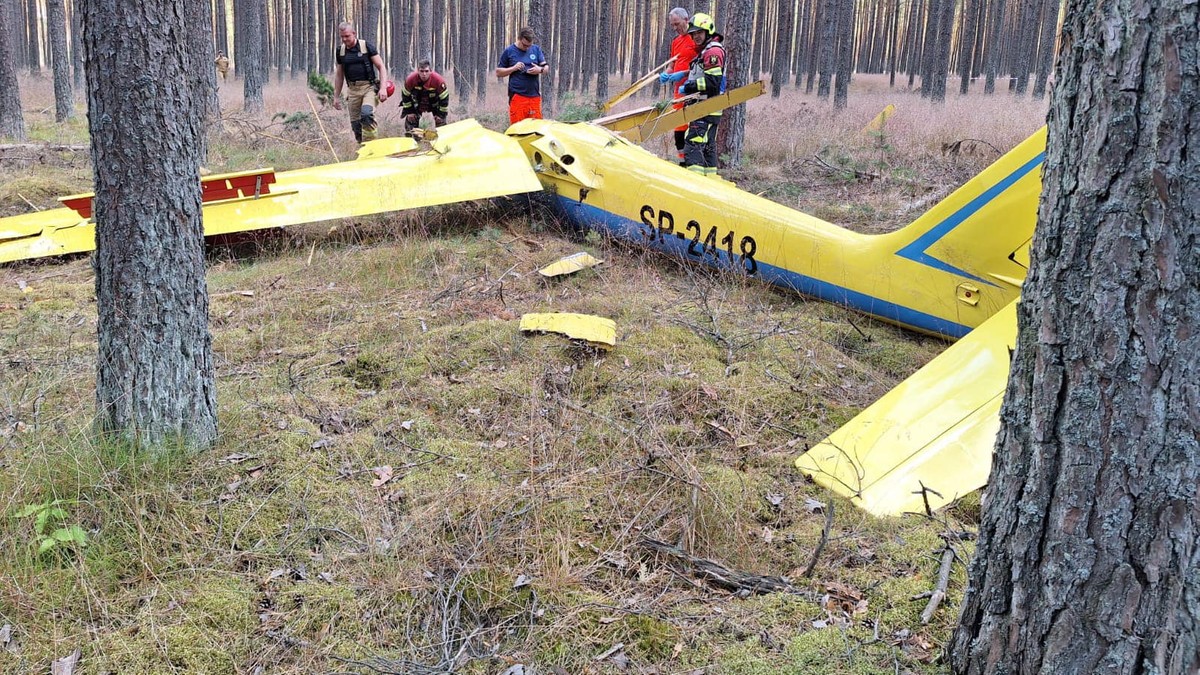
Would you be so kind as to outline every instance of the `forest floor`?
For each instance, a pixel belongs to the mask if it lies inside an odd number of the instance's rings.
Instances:
[[[793,466],[797,456],[945,348],[947,344],[735,276],[696,268],[620,243],[561,232],[544,214],[498,200],[311,226],[209,246],[209,287],[222,438],[209,452],[150,460],[92,439],[96,313],[90,260],[84,257],[0,266],[0,672],[43,672],[78,650],[76,673],[934,673],[956,615],[972,546],[956,534],[976,528],[977,494],[933,517],[873,518],[806,480]],[[937,107],[876,77],[857,77],[845,111],[794,89],[750,103],[745,165],[725,174],[745,189],[858,231],[883,232],[907,223],[1044,123],[1045,104],[1006,95],[956,97]],[[298,79],[268,87],[267,108],[281,118],[241,114],[240,84],[223,88],[227,132],[212,146],[208,170],[289,169],[333,160]],[[33,151],[28,157],[0,159],[0,216],[58,205],[54,197],[90,189],[87,152]],[[516,330],[521,313],[569,310],[611,317],[618,325],[618,346],[603,353]],[[86,144],[85,118],[55,126],[49,78],[22,81],[26,118],[35,141]],[[764,594],[731,591],[698,572],[715,564],[748,574],[787,576],[791,590]],[[581,249],[607,261],[602,266],[547,284],[533,270]],[[957,551],[947,599],[926,625],[920,617],[947,544]],[[503,93],[493,82],[486,104],[451,109],[503,130]],[[348,125],[337,112],[321,115],[339,157],[352,156]],[[37,550],[52,529],[78,526],[87,542]],[[883,135],[860,131],[889,102],[898,108]],[[381,114],[383,134],[399,131],[399,112],[388,103]],[[691,557],[665,553],[653,540],[683,547]]]

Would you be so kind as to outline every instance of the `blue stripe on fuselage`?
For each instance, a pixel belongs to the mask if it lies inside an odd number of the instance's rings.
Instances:
[[[755,276],[771,284],[799,292],[819,299],[849,307],[880,318],[917,329],[954,338],[961,338],[971,331],[971,327],[947,320],[783,268],[760,262]],[[701,262],[724,269],[738,269],[740,264],[735,260],[730,260],[728,253],[718,249],[715,255],[709,254],[697,257],[688,253],[688,239],[670,235],[648,242],[640,223],[579,201],[559,196],[558,201],[567,218],[579,226],[589,228],[600,227],[616,237],[650,246],[690,261]]]
[[[927,250],[990,202],[1043,162],[1046,153],[1042,152],[1014,171],[996,184],[989,188],[915,240],[898,251],[896,255],[939,270],[961,275],[992,286],[997,285],[951,265],[927,253]]]

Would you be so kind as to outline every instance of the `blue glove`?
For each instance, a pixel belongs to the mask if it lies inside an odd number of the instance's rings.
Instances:
[[[686,71],[678,71],[680,72],[670,73],[664,72],[659,74],[659,82],[665,84],[669,82],[677,82],[683,79],[686,74]]]

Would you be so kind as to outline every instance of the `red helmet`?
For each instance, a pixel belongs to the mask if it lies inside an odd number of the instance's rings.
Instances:
[[[393,97],[395,90],[395,86],[393,80],[389,80],[384,83],[384,89],[388,98]]]

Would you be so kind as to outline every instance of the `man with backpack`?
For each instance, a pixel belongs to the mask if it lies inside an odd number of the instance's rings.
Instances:
[[[362,111],[364,99],[371,93],[376,93],[377,103],[385,102],[394,88],[390,81],[381,91],[381,82],[386,81],[386,70],[382,59],[373,45],[364,39],[358,39],[354,26],[347,21],[339,25],[340,43],[335,53],[334,104],[335,109],[342,110],[342,95],[343,82],[347,85],[348,92],[346,97],[352,129],[358,142],[363,143]]]
[[[715,23],[710,14],[696,13],[692,18],[687,30],[697,47],[699,54],[691,63],[687,79],[682,88],[684,94],[700,93],[702,99],[708,99],[724,92],[724,68],[726,57],[722,41],[723,36],[716,32]],[[692,121],[685,132],[684,165],[690,170],[705,176],[718,177],[716,138],[717,127],[721,119],[721,111]]]

